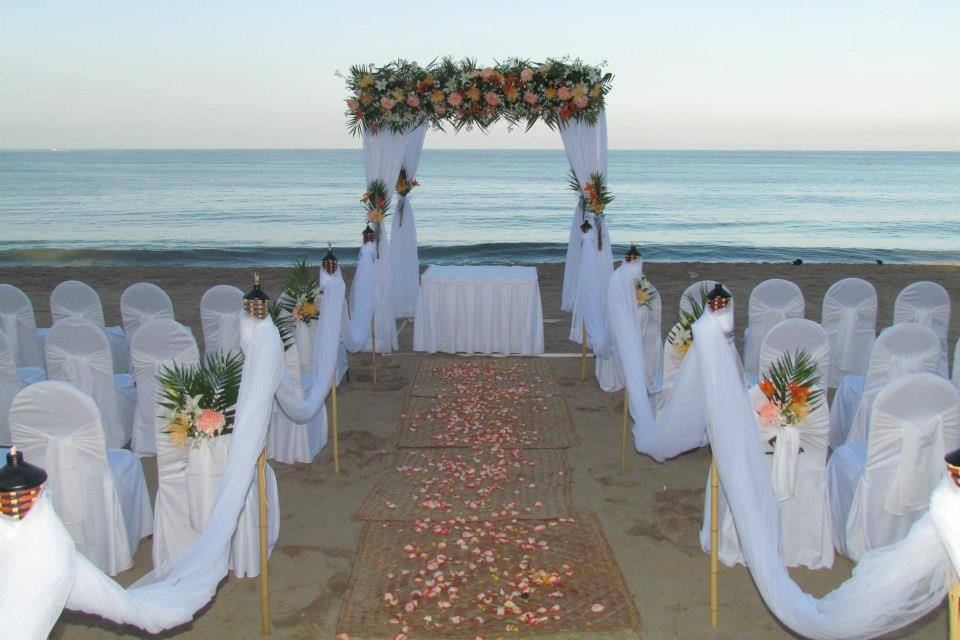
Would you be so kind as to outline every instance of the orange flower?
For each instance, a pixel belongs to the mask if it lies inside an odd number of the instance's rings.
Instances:
[[[478,100],[480,96],[480,91],[475,85],[466,92],[466,96],[472,101]]]
[[[806,387],[798,385],[795,383],[790,383],[790,390],[791,398],[796,402],[804,403],[810,394],[810,389]]]
[[[444,100],[444,93],[440,90],[434,90],[430,95],[430,99],[431,103],[436,104],[442,103]]]
[[[556,89],[552,86],[548,86],[544,92],[544,97],[549,100],[555,98],[557,94]]]
[[[768,379],[764,379],[758,384],[759,388],[764,395],[768,398],[772,398],[774,396],[775,388],[772,382]]]

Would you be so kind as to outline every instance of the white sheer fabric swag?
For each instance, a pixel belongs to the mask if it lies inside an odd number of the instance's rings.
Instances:
[[[410,200],[415,192],[411,191],[407,196],[397,195],[391,222],[391,231],[390,235],[392,279],[394,296],[393,301],[396,318],[411,318],[415,315],[419,288],[419,258],[418,254],[416,225]],[[402,166],[408,181],[415,180],[427,129],[426,125],[422,125],[405,134],[406,144]]]

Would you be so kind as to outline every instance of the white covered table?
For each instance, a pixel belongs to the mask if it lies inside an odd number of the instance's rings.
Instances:
[[[414,350],[429,352],[535,355],[544,352],[542,305],[536,269],[532,267],[506,266],[443,266],[431,265],[422,276],[414,324]]]

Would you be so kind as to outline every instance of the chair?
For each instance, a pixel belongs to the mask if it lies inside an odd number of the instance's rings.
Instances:
[[[940,365],[940,375],[947,377],[947,355],[948,351],[947,340],[950,316],[950,299],[946,290],[937,283],[924,281],[912,283],[903,289],[898,295],[895,302],[893,320],[895,325],[906,322],[916,322],[932,329],[939,338],[942,355]]]
[[[136,398],[136,392],[131,374],[114,374],[110,345],[104,331],[91,321],[78,317],[67,317],[56,322],[48,332],[45,347],[48,378],[69,383],[94,399],[100,415],[108,448],[120,448],[130,441]]]
[[[236,287],[228,285],[217,285],[204,292],[200,304],[201,320],[205,347],[204,352],[207,357],[215,353],[226,354],[231,352],[240,353],[239,319],[242,312],[243,292]]]
[[[846,376],[837,391],[830,413],[830,445],[835,449],[845,442],[864,442],[867,437],[867,430],[872,403],[880,389],[897,377],[911,373],[924,372],[937,373],[939,369],[940,355],[939,341],[931,329],[916,323],[903,323],[885,329],[875,341],[866,376]]]
[[[795,283],[781,279],[768,279],[758,284],[751,292],[748,305],[748,324],[744,332],[744,352],[743,363],[745,374],[749,376],[756,376],[758,372],[761,345],[767,333],[778,323],[789,318],[804,318],[804,299],[801,290]]]
[[[37,332],[34,311],[29,298],[15,286],[7,284],[0,284],[0,329],[6,336],[14,355],[18,367],[28,367],[43,368],[43,358],[40,338]]]
[[[279,404],[275,400],[267,437],[268,458],[285,463],[302,462],[310,464],[326,443],[328,435],[328,427],[325,409],[319,411],[315,417],[306,424],[297,423],[285,414]],[[293,344],[284,352],[284,361],[298,397],[302,400],[309,391],[312,384],[312,374],[302,374],[297,344]]]
[[[899,541],[927,510],[930,493],[944,475],[943,455],[960,445],[960,395],[947,380],[931,373],[916,373],[897,378],[883,387],[873,404],[867,442],[845,444],[835,451],[828,464],[828,472],[834,543],[839,551],[857,562],[867,551]]]
[[[837,387],[845,375],[865,375],[876,334],[877,295],[873,286],[867,281],[857,278],[847,278],[834,283],[825,294],[822,305],[821,324],[829,337],[831,344],[831,367],[827,380],[827,385],[832,388]]]
[[[0,331],[0,445],[11,445],[11,438],[9,427],[9,409],[16,394],[26,385],[19,377],[13,353],[4,333]]]
[[[121,295],[120,304],[122,320],[125,334],[131,342],[137,329],[149,320],[163,318],[175,320],[172,302],[166,292],[158,286],[151,283],[141,282],[129,286]]]
[[[106,326],[100,297],[94,289],[85,283],[73,279],[60,283],[50,295],[50,309],[53,323],[68,317],[81,318],[92,322],[105,332],[110,343],[114,371],[120,373],[129,372],[129,346],[123,328],[119,326]]]
[[[773,452],[769,459],[780,512],[780,546],[787,566],[805,566],[812,569],[832,567],[834,557],[827,483],[827,445],[829,430],[829,413],[826,397],[823,373],[829,370],[829,338],[820,325],[810,320],[794,318],[782,321],[769,330],[759,350],[758,372],[764,373],[785,354],[794,354],[801,348],[811,356],[821,377],[818,388],[824,391],[822,404],[812,413],[807,423],[797,430],[799,446],[792,464],[786,462],[778,468],[779,456],[791,453],[788,449]],[[720,502],[720,535],[719,556],[727,564],[744,563],[737,534],[726,498]],[[709,549],[709,482],[700,541],[705,551]],[[761,444],[769,451],[765,436],[760,436]],[[760,393],[754,388],[751,393]]]
[[[25,457],[45,469],[48,474],[47,488],[57,512],[81,553],[107,574],[114,575],[132,566],[139,540],[152,532],[152,514],[142,467],[136,454],[126,450],[106,449],[99,414],[93,399],[71,385],[55,381],[43,381],[23,389],[14,400],[10,412],[10,427],[14,444],[23,451]]]
[[[131,444],[134,451],[144,455],[155,455],[155,435],[158,417],[163,410],[157,404],[158,393],[156,376],[163,367],[175,363],[181,366],[196,366],[199,362],[199,352],[193,336],[184,326],[169,318],[159,318],[145,323],[132,335],[131,346],[132,374],[136,383],[137,397]]]
[[[951,378],[954,382],[955,386],[960,382],[960,340],[959,338],[956,344],[953,355],[953,366]]]

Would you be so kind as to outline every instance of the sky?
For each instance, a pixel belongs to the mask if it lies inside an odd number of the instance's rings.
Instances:
[[[405,58],[424,63],[445,55],[491,61],[513,56],[535,59],[570,56],[603,66],[616,75],[607,105],[610,148],[639,149],[789,149],[960,150],[960,1],[786,1],[770,0],[707,2],[499,1],[473,2],[264,1],[0,0],[0,148],[357,148],[360,143],[347,133],[344,114],[345,83],[336,74],[353,64]],[[560,148],[557,134],[540,124],[528,133],[497,127],[488,132],[429,133],[426,146],[454,148]]]

